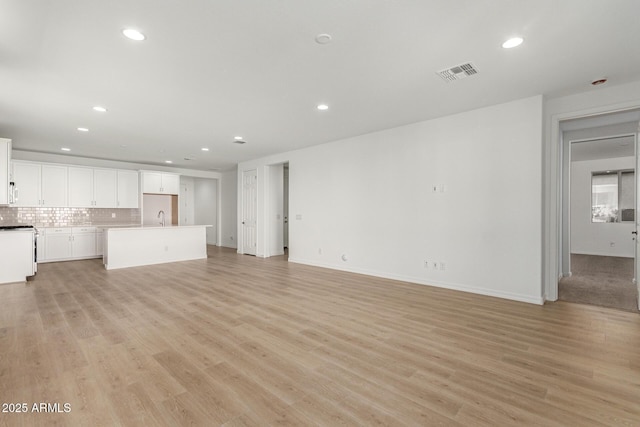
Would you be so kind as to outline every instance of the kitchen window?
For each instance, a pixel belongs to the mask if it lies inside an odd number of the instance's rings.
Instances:
[[[596,172],[592,173],[592,223],[610,223],[631,222],[635,221],[635,174],[634,170],[617,170],[611,171]]]

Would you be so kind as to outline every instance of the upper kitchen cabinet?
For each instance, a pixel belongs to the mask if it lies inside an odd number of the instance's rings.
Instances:
[[[117,170],[117,206],[120,208],[139,208],[139,173],[135,171]]]
[[[10,197],[11,193],[9,184],[10,180],[10,169],[11,147],[11,140],[2,138],[0,138],[0,205],[7,205],[11,202]]]
[[[33,163],[24,161],[12,161],[13,168],[12,181],[15,185],[13,206],[57,207],[63,206],[67,206],[67,178],[68,168],[65,166]]]
[[[98,169],[69,166],[69,207],[82,207],[113,208],[117,207],[117,171],[112,169]]]
[[[168,194],[177,195],[179,192],[179,175],[177,174],[158,172],[152,172],[142,171],[142,183],[143,193],[162,194]]]

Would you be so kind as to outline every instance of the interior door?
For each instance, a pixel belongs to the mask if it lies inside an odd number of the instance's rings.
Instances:
[[[284,186],[283,193],[283,222],[284,220],[283,229],[283,246],[288,249],[289,245],[289,225],[288,221],[289,215],[289,167],[285,165],[283,172],[283,182]]]
[[[242,215],[242,223],[243,253],[252,255],[256,255],[257,241],[257,170],[249,170],[243,172],[243,192]]]
[[[638,145],[638,132],[640,132],[640,125],[636,134],[634,143],[636,156],[635,179],[635,192],[636,196],[635,205],[636,205],[635,212],[635,230],[633,231],[635,242],[635,254],[634,277],[634,283],[636,284],[638,291],[638,297],[637,306],[640,310],[640,281],[638,277],[640,270],[640,251],[638,247],[640,243],[640,239],[638,239],[638,231],[640,228],[640,187],[638,178],[640,175],[640,151]]]

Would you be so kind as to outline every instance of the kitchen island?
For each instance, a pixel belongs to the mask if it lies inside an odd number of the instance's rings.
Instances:
[[[105,227],[103,263],[108,270],[130,267],[149,265],[207,258],[206,229],[209,225],[175,226],[147,226],[125,227]]]

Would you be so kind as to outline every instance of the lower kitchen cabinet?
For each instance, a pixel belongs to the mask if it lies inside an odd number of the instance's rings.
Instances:
[[[44,248],[38,252],[38,262],[49,262],[92,258],[99,257],[97,246],[96,227],[61,227],[57,228],[46,228],[40,229],[39,246]]]
[[[40,257],[39,262],[50,261],[56,261],[70,259],[71,257],[71,228],[45,228],[40,231],[45,234],[44,243],[45,249],[43,254],[44,258]]]
[[[72,227],[71,251],[71,255],[73,259],[97,257],[96,248],[96,227]]]

